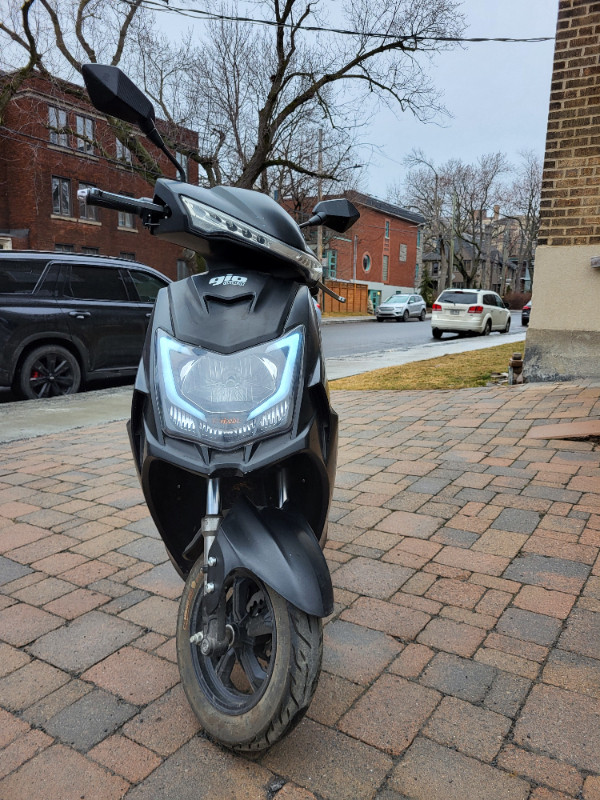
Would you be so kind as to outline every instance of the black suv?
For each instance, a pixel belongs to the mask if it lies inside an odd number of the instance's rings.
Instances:
[[[53,252],[23,251],[0,251],[0,386],[11,387],[17,395],[27,398],[41,398],[74,393],[89,379],[134,375],[138,366],[147,327],[158,291],[170,282],[167,277],[143,264],[109,257]]]

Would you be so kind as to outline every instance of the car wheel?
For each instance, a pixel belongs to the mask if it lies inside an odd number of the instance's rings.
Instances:
[[[405,309],[403,313],[402,318],[403,322],[407,322],[409,318],[409,313],[408,309]]]
[[[422,310],[419,317],[421,321],[424,321],[426,318],[426,311],[427,310],[423,309]]]
[[[377,322],[381,323],[382,322],[384,321],[382,317],[377,317]]]
[[[36,399],[73,394],[79,390],[81,383],[81,369],[75,356],[65,348],[58,345],[45,345],[36,348],[29,353],[24,360],[19,370],[16,387],[19,394],[26,399]]]
[[[504,330],[503,328],[503,333],[509,333],[511,325],[511,317],[509,314]]]
[[[483,336],[487,336],[491,333],[492,324],[490,319],[488,319],[485,324],[485,326],[482,334]]]
[[[442,335],[442,331],[436,328],[432,328],[432,335],[434,339],[441,339]]]

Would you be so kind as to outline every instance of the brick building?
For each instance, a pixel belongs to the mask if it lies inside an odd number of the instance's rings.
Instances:
[[[324,276],[326,280],[347,281],[367,285],[369,298],[376,305],[397,290],[412,291],[419,286],[421,265],[420,227],[426,220],[419,214],[355,191],[348,191],[341,195],[352,202],[360,212],[360,218],[347,232],[340,234],[328,229],[323,230],[323,260]],[[290,203],[284,201],[283,205],[301,221],[308,218],[317,200],[307,198],[302,209],[293,211]],[[306,232],[312,247],[316,249],[316,229]]]
[[[85,91],[73,84],[47,80],[37,76],[27,81],[9,104],[0,133],[0,248],[52,250],[118,256],[143,262],[174,278],[187,272],[182,247],[152,238],[139,219],[129,214],[86,206],[77,200],[77,189],[92,186],[132,196],[152,196],[152,187],[131,168],[132,154],[115,137],[104,118],[87,101]],[[156,160],[166,177],[176,177],[174,167],[161,152],[145,140],[144,145]],[[197,135],[188,129],[177,128],[176,137],[182,150],[195,147]],[[183,164],[189,171],[189,182],[198,183],[197,164],[191,160]]]
[[[560,0],[559,6],[541,201],[541,223],[536,253],[532,313],[526,341],[525,373],[529,380],[548,380],[572,378],[600,378],[600,178],[600,49],[598,43],[600,24],[600,3],[587,0]]]
[[[360,218],[346,234],[327,233],[324,242],[324,273],[326,277],[368,284],[370,298],[376,305],[397,290],[413,290],[420,282],[420,226],[426,221],[421,215],[355,191],[349,191],[344,194],[360,211]]]

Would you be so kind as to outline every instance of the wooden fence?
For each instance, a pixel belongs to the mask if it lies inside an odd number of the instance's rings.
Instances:
[[[328,280],[326,283],[327,287],[341,296],[346,298],[346,303],[342,304],[325,294],[320,298],[323,312],[340,312],[352,314],[361,313],[367,313],[368,288],[366,284]]]

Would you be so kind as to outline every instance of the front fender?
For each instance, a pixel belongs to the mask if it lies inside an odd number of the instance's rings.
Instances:
[[[220,587],[225,577],[234,569],[241,568],[249,570],[296,607],[308,614],[320,617],[328,616],[333,611],[333,589],[330,574],[321,548],[310,526],[302,516],[289,509],[257,508],[245,499],[241,499],[221,522],[209,554],[216,556],[217,564],[208,568],[208,579]],[[208,609],[218,602],[218,598],[209,595],[206,599]]]

